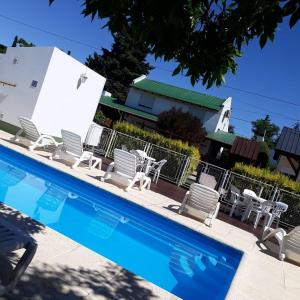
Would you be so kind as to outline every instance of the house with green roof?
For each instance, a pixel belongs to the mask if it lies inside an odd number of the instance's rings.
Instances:
[[[223,131],[225,136],[228,131],[230,118],[231,104],[231,97],[224,99],[167,84],[149,79],[144,75],[136,79],[132,83],[125,103],[123,104],[118,100],[113,98],[107,93],[103,94],[99,104],[118,110],[122,116],[122,119],[145,128],[155,129],[159,114],[174,108],[180,109],[184,112],[189,112],[200,119],[208,134]]]

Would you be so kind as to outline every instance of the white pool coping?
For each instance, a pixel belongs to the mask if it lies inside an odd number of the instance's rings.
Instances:
[[[185,226],[193,230],[206,235],[222,243],[244,252],[244,254],[227,295],[226,299],[300,299],[300,267],[287,262],[280,261],[275,257],[260,251],[257,238],[250,233],[217,219],[214,223],[212,229],[196,220],[180,215],[166,208],[168,205],[178,205],[177,201],[149,190],[142,192],[137,189],[134,189],[128,193],[121,188],[109,182],[101,182],[98,177],[104,175],[104,171],[95,170],[90,171],[86,168],[78,168],[74,170],[61,162],[48,160],[49,153],[43,151],[31,152],[21,146],[8,142],[11,135],[0,130],[0,144],[56,169],[94,185],[154,212]],[[179,299],[177,297],[148,282],[143,279],[145,285],[152,290],[156,298],[163,299]],[[82,247],[87,251],[91,251],[86,248]]]

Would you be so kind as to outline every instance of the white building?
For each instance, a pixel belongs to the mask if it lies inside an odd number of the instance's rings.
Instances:
[[[124,119],[136,124],[151,128],[155,128],[155,123],[158,119],[158,115],[164,111],[167,111],[173,108],[181,109],[184,112],[189,112],[200,119],[207,132],[215,132],[220,131],[228,132],[231,106],[231,98],[223,99],[170,85],[147,79],[145,75],[133,81],[125,103],[123,106],[114,99],[104,95],[100,100],[100,104],[112,107],[124,113]]]
[[[106,79],[62,51],[54,47],[32,47],[28,48],[8,48],[6,53],[0,55],[0,120],[19,127],[18,116],[24,116],[33,120],[41,132],[55,136],[60,136],[61,129],[66,129],[78,133],[84,139],[89,127],[92,122]]]
[[[223,99],[181,88],[167,84],[147,79],[145,75],[135,79],[130,88],[125,104],[120,103],[117,99],[112,98],[110,94],[104,93],[99,101],[101,105],[115,109],[119,111],[123,119],[129,122],[145,128],[155,129],[159,114],[174,108],[180,109],[184,112],[188,112],[200,119],[208,134],[206,142],[201,145],[201,153],[206,154],[210,146],[211,142],[219,139],[219,133],[227,139],[228,134],[231,140],[233,135],[228,133],[231,108],[231,97]],[[231,141],[231,146],[234,141]],[[226,141],[225,145],[229,144]]]
[[[289,176],[294,179],[298,182],[300,182],[300,130],[286,127],[283,127],[277,142],[275,149],[274,159],[277,160],[277,165],[276,170],[284,174]]]

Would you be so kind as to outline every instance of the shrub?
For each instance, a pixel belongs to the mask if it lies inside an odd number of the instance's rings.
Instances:
[[[184,142],[180,140],[173,139],[167,138],[155,132],[150,131],[142,129],[132,124],[125,122],[116,122],[112,128],[118,131],[130,135],[137,137],[143,140],[162,147],[184,154],[189,156],[195,159],[200,160],[200,154],[199,149],[193,146],[189,146],[187,142]]]
[[[204,141],[206,135],[206,131],[200,119],[194,116],[189,112],[182,112],[181,108],[177,109],[173,107],[171,110],[162,112],[158,118],[157,127],[162,131],[161,133],[166,136],[172,138],[178,138],[184,141],[189,143],[191,145],[199,146],[202,141]]]
[[[286,190],[296,193],[300,194],[300,183],[297,182],[289,178],[289,177],[278,172],[252,166],[241,163],[236,163],[232,170],[233,171],[240,174],[247,176],[251,178],[265,182]]]
[[[197,168],[198,162],[200,159],[200,154],[199,149],[194,146],[189,146],[187,142],[185,142],[178,140],[167,138],[155,132],[142,129],[132,124],[125,122],[116,122],[113,127],[116,131],[127,134],[158,146],[186,155],[192,158],[188,168],[187,173],[188,174],[192,172]],[[170,161],[169,167],[171,167],[171,163],[173,165],[172,168],[181,164],[181,161],[176,154],[171,152],[163,154],[163,158],[161,152],[156,151],[156,159],[161,159],[165,158]],[[129,149],[136,148],[138,141],[134,141],[127,139],[122,142]],[[132,145],[133,142],[136,145]]]

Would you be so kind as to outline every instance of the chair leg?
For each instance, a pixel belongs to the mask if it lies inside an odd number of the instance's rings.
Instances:
[[[231,208],[229,216],[232,217],[236,207],[236,203],[233,203],[232,207]]]
[[[79,166],[79,165],[81,162],[81,161],[78,157],[78,159],[76,159],[75,163],[70,167],[73,169],[74,169]]]
[[[40,142],[42,139],[42,137],[40,136],[33,145],[32,145],[28,147],[29,149],[29,151],[33,151],[36,147],[38,147]]]
[[[256,229],[262,215],[260,215],[262,214],[258,212],[257,211],[255,220],[254,225],[254,229]]]

